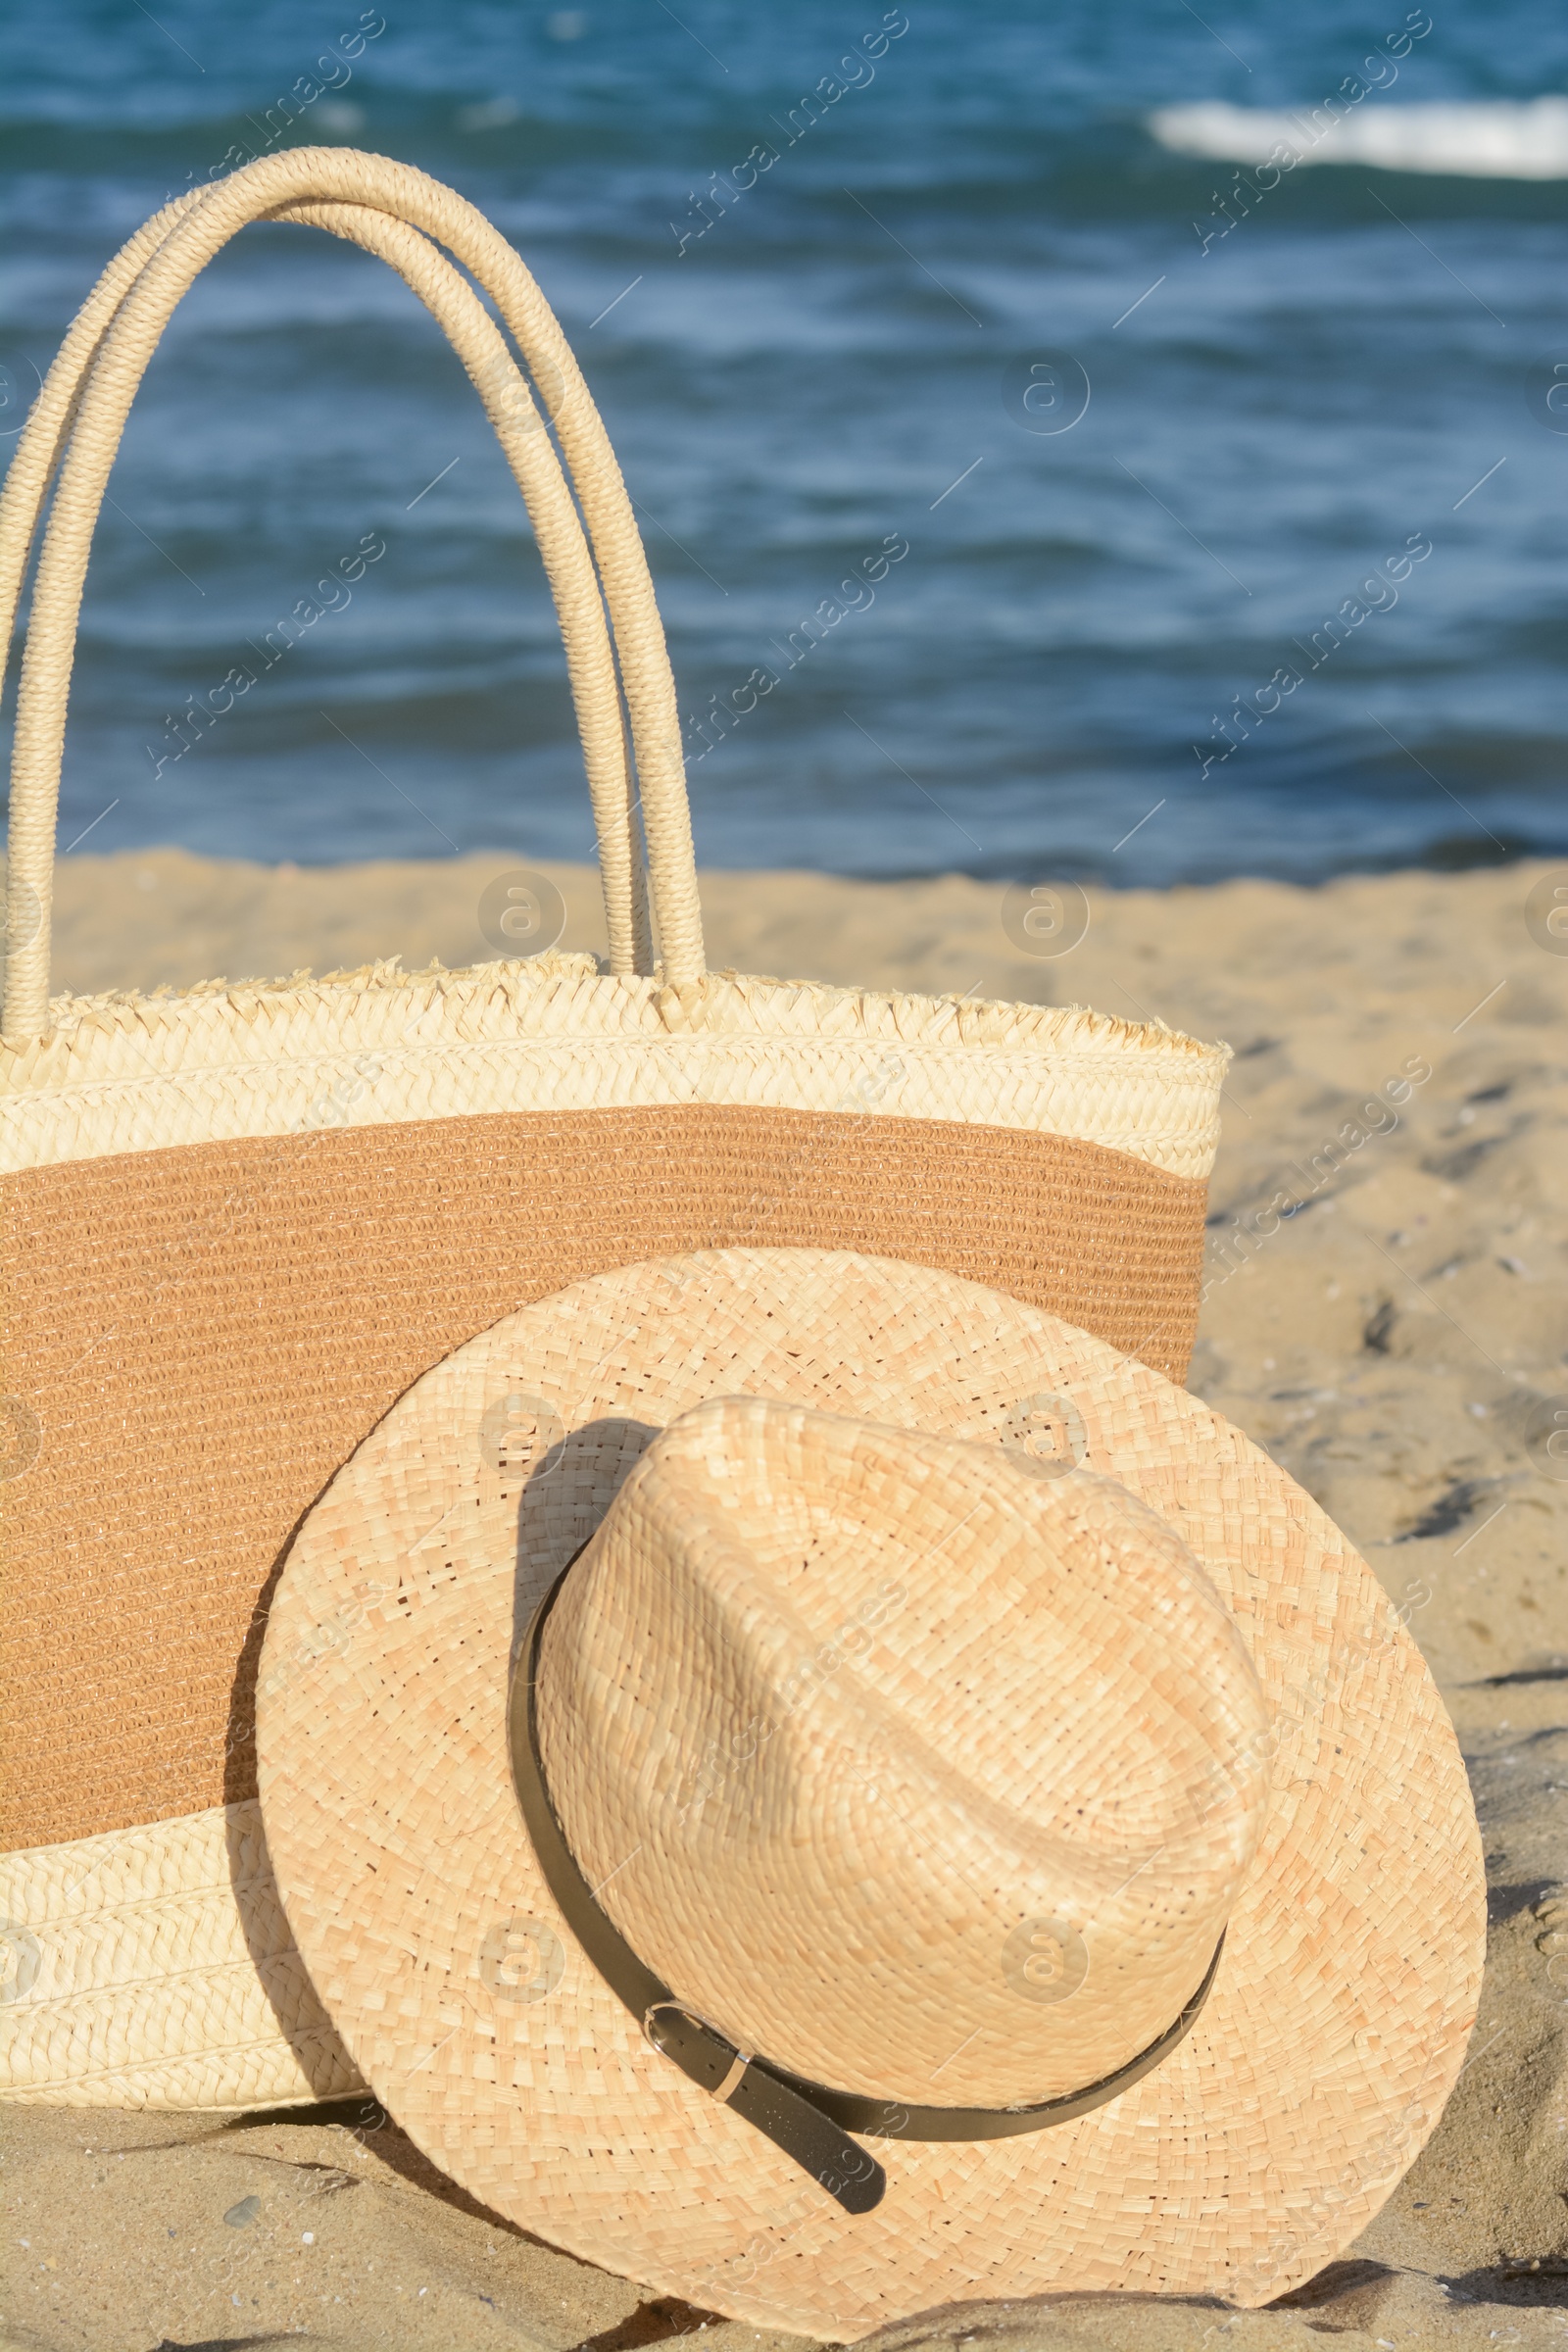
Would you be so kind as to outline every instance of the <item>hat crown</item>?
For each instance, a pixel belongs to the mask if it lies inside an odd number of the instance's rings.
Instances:
[[[1006,2106],[1052,2098],[1110,2074],[1168,2027],[1201,1979],[1257,1846],[1266,1801],[1267,1714],[1245,1643],[1202,1567],[1168,1526],[1113,1479],[1081,1470],[1047,1477],[1010,1452],[744,1396],[697,1406],[654,1439],[564,1586],[544,1633],[538,1687],[540,1747],[557,1812],[582,1870],[622,1935],[679,1996],[746,2048],[829,2085],[913,2104]]]

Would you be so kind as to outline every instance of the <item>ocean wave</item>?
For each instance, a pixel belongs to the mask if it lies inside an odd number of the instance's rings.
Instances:
[[[1544,96],[1530,102],[1485,102],[1370,107],[1348,113],[1341,102],[1292,112],[1246,109],[1217,101],[1160,109],[1147,119],[1152,135],[1169,151],[1254,165],[1284,161],[1283,150],[1300,164],[1361,164],[1393,172],[1520,180],[1568,179],[1568,97]]]

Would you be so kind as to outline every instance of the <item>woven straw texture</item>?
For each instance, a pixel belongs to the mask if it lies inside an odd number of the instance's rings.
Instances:
[[[322,1487],[403,1391],[432,1364],[517,1306],[612,1266],[720,1244],[846,1245],[954,1268],[1046,1304],[1179,1374],[1191,1345],[1204,1188],[1089,1144],[957,1123],[719,1106],[480,1117],[353,1128],[65,1163],[8,1180],[9,1379],[38,1417],[43,1441],[35,1462],[7,1492],[11,1563],[0,1595],[0,1827],[6,1846],[50,1844],[254,1795],[251,1692],[268,1593],[282,1546]]]
[[[711,975],[680,1003],[653,981],[601,979],[590,956],[551,956],[460,973],[406,974],[380,966],[339,981],[222,986],[179,999],[58,999],[49,1036],[0,1057],[0,1171],[208,1141],[497,1111],[718,1102],[986,1124],[1075,1137],[1190,1180],[1207,1179],[1217,1144],[1219,1092],[1230,1054],[1171,1031],[1074,1009],[971,1003]]]
[[[746,1250],[612,1273],[506,1320],[424,1377],[346,1466],[299,1534],[271,1610],[258,1712],[263,1816],[287,1916],[324,2004],[373,2089],[437,2163],[488,2205],[587,2259],[747,2321],[845,2340],[949,2300],[1119,2288],[1263,2301],[1309,2276],[1356,2235],[1424,2141],[1457,2074],[1479,1992],[1485,1922],[1479,1836],[1455,1740],[1422,1661],[1372,1576],[1309,1498],[1236,1430],[1158,1375],[1038,1310],[956,1278],[845,1255]],[[1249,1651],[1268,1715],[1269,1811],[1206,2008],[1170,2059],[1111,2104],[1044,2133],[982,2144],[878,2143],[890,2189],[874,2214],[848,2218],[764,2140],[660,2059],[573,1944],[535,1865],[510,1788],[505,1728],[509,1656],[534,1600],[595,1527],[655,1431],[707,1397],[748,1394],[979,1444],[1066,1446],[1160,1515],[1200,1563]],[[795,1834],[876,1854],[886,1774],[837,1783],[817,1755],[802,1765]],[[742,1814],[753,1788],[745,1755],[705,1745],[700,1707],[669,1711],[661,1773],[716,1776],[722,1803]],[[924,1615],[981,1607],[984,1593],[936,1556],[905,1578]],[[875,1627],[877,1671],[844,1663],[842,1682],[863,1706],[900,1681],[898,1617]],[[1042,1716],[1094,1704],[1043,1676]],[[960,1915],[975,1903],[955,1842],[949,1894]],[[966,1700],[953,1738],[979,1740],[985,1707]],[[1023,1671],[994,1627],[988,1675]]]
[[[0,2099],[48,2104],[226,2108],[332,2098],[364,2086],[320,2007],[279,1907],[255,1801],[158,1826],[0,1858],[0,1938],[8,1973],[0,2008]]]
[[[412,1380],[499,1317],[582,1276],[663,1252],[759,1240],[891,1251],[987,1278],[1180,1376],[1190,1350],[1224,1050],[1080,1012],[883,996],[707,975],[674,685],[635,518],[600,418],[558,323],[510,243],[457,194],[405,166],[346,150],[302,148],[266,159],[164,209],[115,257],[64,341],[0,493],[0,639],[8,634],[53,483],[34,577],[14,737],[0,1112],[10,1427],[0,1850],[62,1843],[251,1797],[250,1691],[270,1581],[287,1536],[330,1476]],[[324,228],[388,261],[445,329],[480,395],[525,499],[560,617],[598,831],[612,971],[575,956],[410,977],[389,968],[157,998],[48,999],[53,846],[75,630],[95,524],[130,404],[166,323],[201,270],[251,220]]]
[[[546,1627],[538,1677],[539,1746],[553,1802],[578,1865],[633,1949],[702,2017],[799,2075],[885,2101],[1004,2107],[1066,2094],[1118,2070],[1157,2038],[1201,1983],[1256,1848],[1268,1797],[1267,1714],[1245,1644],[1207,1577],[1173,1531],[1116,1481],[1083,1470],[1046,1478],[1027,1457],[757,1398],[726,1398],[694,1408],[651,1444],[558,1600]],[[1063,1922],[1037,1963],[1063,1998],[1037,2001],[1008,1941],[1043,1917]],[[701,1760],[716,1753],[732,1769],[704,1793]]]

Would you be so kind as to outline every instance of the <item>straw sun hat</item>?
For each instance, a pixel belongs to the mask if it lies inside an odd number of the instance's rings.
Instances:
[[[301,1526],[273,1599],[257,1696],[262,1811],[286,1915],[324,2005],[374,2091],[432,2160],[488,2207],[586,2259],[756,2325],[845,2340],[944,2303],[1104,2288],[1267,2301],[1331,2260],[1372,2216],[1438,2120],[1476,2012],[1485,1936],[1480,1840],[1453,1734],[1419,1655],[1370,1573],[1308,1496],[1235,1429],[1161,1376],[1040,1310],[953,1276],[838,1252],[730,1250],[616,1270],[509,1316],[419,1379],[349,1461]]]

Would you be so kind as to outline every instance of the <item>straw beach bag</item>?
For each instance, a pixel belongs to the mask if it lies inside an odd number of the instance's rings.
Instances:
[[[654,1258],[733,1246],[855,1250],[968,1277],[1060,1317],[1180,1381],[1189,1357],[1224,1050],[1089,1012],[876,994],[707,972],[672,678],[642,547],[605,432],[559,326],[518,256],[466,201],[409,167],[344,150],[301,149],[262,161],[158,214],[114,261],[69,333],[19,446],[0,504],[0,596],[9,632],[42,510],[59,473],[35,577],[15,730],[0,1122],[8,1267],[1,1902],[8,1958],[6,2096],[219,2105],[316,2096],[358,2080],[321,2015],[277,1908],[255,1808],[254,1685],[270,1596],[294,1529],[364,1438],[422,1374],[503,1317],[585,1278]],[[129,404],[164,325],[193,278],[237,229],[259,219],[316,224],[388,260],[444,326],[481,396],[526,501],[560,616],[599,838],[611,950],[408,975],[394,966],[154,997],[48,998],[49,915],[57,794],[76,618],[93,529]],[[438,245],[490,296],[526,366],[527,380],[477,295]],[[501,1386],[501,1432],[533,1408]]]

